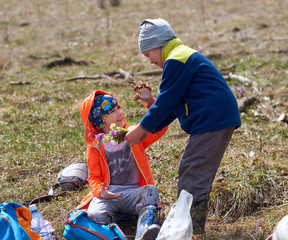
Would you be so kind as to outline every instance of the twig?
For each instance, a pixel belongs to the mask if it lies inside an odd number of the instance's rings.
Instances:
[[[252,81],[249,79],[245,77],[231,73],[229,73],[228,76],[230,79],[237,80],[243,84],[247,86],[247,85],[251,85]]]
[[[282,113],[277,120],[280,121],[285,122],[283,123],[288,123],[288,116],[284,113]]]
[[[240,99],[237,99],[238,107],[239,111],[242,112],[245,108],[247,106],[252,105],[255,101],[259,101],[259,99],[257,97],[253,96],[246,96],[248,97],[244,97]]]
[[[9,82],[10,85],[28,85],[32,83],[30,81],[22,82],[24,81],[19,81],[17,82]]]
[[[231,65],[225,68],[222,68],[218,70],[220,71],[222,75],[229,75],[230,73],[234,73],[236,69],[237,65],[233,63]]]
[[[118,74],[120,73],[117,71],[113,71],[111,72],[104,72],[103,74],[111,77],[116,76],[114,75]]]
[[[276,114],[274,111],[270,100],[267,101],[263,95],[258,83],[247,78],[242,76],[231,73],[230,72],[226,78],[224,79],[232,79],[236,80],[240,82],[246,86],[251,86],[252,89],[254,93],[258,95],[257,97],[253,96],[249,96],[241,98],[242,99],[237,100],[238,106],[240,112],[244,110],[246,106],[252,105],[255,101],[262,102],[260,101],[265,102],[265,103],[259,106],[258,106],[261,110],[264,115],[269,119],[273,121],[276,120]]]
[[[70,82],[68,81],[84,80],[88,79],[93,80],[105,79],[115,83],[119,84],[119,81],[117,81],[110,77],[104,74],[95,74],[97,75],[87,76],[83,76],[75,77],[71,78],[58,81],[59,82],[67,81]]]
[[[134,81],[133,77],[132,76],[129,72],[126,71],[121,68],[119,68],[119,72],[124,78],[125,83],[127,80],[129,83],[133,83]]]
[[[80,80],[89,79],[94,80],[101,79],[103,78],[99,75],[101,74],[96,74],[98,75],[86,76],[81,76],[65,79],[60,81],[73,81]]]
[[[248,86],[250,85],[252,88],[252,90],[260,96],[262,95],[261,92],[261,88],[260,90],[259,85],[258,83],[247,78],[246,77],[234,74],[231,71],[226,78],[223,78],[226,80],[233,79],[238,81],[242,83],[243,85]]]
[[[131,73],[132,76],[139,75],[146,76],[161,75],[163,71],[161,70],[158,70],[154,71],[143,71],[139,72]]]
[[[132,82],[134,81],[133,76],[143,75],[144,76],[160,75],[162,74],[162,70],[153,71],[133,72],[128,72],[123,69],[120,68],[118,72],[117,71],[107,72],[101,74],[97,74],[89,76],[80,76],[66,79],[57,81],[55,82],[71,81],[82,80],[91,79],[89,80],[94,80],[105,79],[118,84],[124,84],[114,79],[115,78],[120,75],[124,80],[124,82],[134,83]]]

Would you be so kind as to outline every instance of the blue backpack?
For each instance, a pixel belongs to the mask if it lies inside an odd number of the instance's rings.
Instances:
[[[8,203],[4,203],[0,205],[0,239],[3,240],[41,240],[41,237],[36,233],[31,231],[31,222],[32,216],[30,210],[26,207],[14,202],[10,202]]]
[[[67,240],[110,240],[117,239],[124,240],[128,240],[128,239],[116,223],[106,224],[97,222],[93,217],[94,222],[90,221],[87,217],[89,213],[85,210],[77,209],[67,215],[66,220],[67,226],[66,224],[65,229],[63,235]]]

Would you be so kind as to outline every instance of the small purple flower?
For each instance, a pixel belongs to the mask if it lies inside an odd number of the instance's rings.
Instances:
[[[124,138],[126,134],[128,131],[126,129],[117,127],[115,124],[111,124],[110,128],[111,130],[109,134],[106,134],[103,141],[106,142],[117,143],[119,144],[124,141]]]
[[[103,139],[105,134],[103,133],[101,133],[97,135],[94,137],[98,140],[102,140]]]
[[[242,87],[240,90],[239,88],[239,93],[242,95],[244,91]]]
[[[118,130],[112,130],[111,133],[113,137],[114,135],[114,137],[119,135],[119,134]]]
[[[236,91],[240,88],[238,86],[234,86],[234,88]]]

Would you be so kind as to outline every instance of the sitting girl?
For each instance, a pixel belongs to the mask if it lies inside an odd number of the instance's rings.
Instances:
[[[150,133],[141,144],[130,147],[123,137],[123,142],[117,144],[108,142],[104,143],[102,138],[103,134],[108,134],[110,131],[110,125],[114,124],[118,127],[127,129],[127,124],[125,119],[123,110],[114,96],[101,90],[95,91],[83,101],[80,108],[80,112],[85,128],[85,138],[87,145],[87,162],[89,170],[89,176],[88,180],[91,191],[82,201],[81,205],[77,208],[88,208],[87,211],[93,215],[97,221],[106,223],[117,222],[117,214],[132,215],[138,215],[137,230],[135,239],[156,239],[160,228],[157,224],[154,224],[156,214],[159,201],[159,193],[153,179],[145,151],[147,147],[159,139],[166,132],[166,128],[155,134]],[[151,93],[151,88],[142,83],[136,83],[131,85],[138,94],[134,98],[144,102],[148,109],[155,101]]]

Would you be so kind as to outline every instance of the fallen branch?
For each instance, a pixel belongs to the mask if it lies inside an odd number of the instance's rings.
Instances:
[[[88,80],[86,79],[93,80],[101,80],[105,79],[108,80],[113,83],[117,84],[121,84],[121,82],[120,82],[116,80],[115,80],[107,75],[103,74],[95,74],[97,75],[87,76],[82,76],[70,78],[58,81],[56,82],[60,82],[67,81],[67,82],[79,80]]]
[[[130,72],[129,70],[129,74],[133,77],[134,76],[142,75],[143,76],[147,76],[160,75],[162,74],[162,70],[155,70],[151,71],[146,71],[134,72]],[[106,72],[103,74],[110,76],[120,75],[119,74],[123,77],[123,73],[122,75],[119,71],[113,71],[111,72]],[[126,72],[126,71],[122,69],[124,72],[122,73]]]
[[[282,113],[277,120],[280,121],[285,122],[283,123],[288,123],[288,116],[284,113]]]
[[[132,73],[131,72],[132,76],[137,75],[148,76],[161,75],[163,71],[161,70],[158,70],[154,71],[144,71]]]
[[[260,96],[262,95],[261,90],[258,83],[247,78],[239,75],[234,74],[230,72],[226,78],[224,77],[225,80],[229,80],[231,79],[236,80],[240,82],[244,85],[247,86],[251,86],[254,92],[258,94]]]
[[[10,85],[28,85],[32,83],[30,81],[22,82],[24,81],[19,81],[17,82],[9,82]]]
[[[240,99],[237,99],[238,107],[239,111],[242,112],[245,108],[246,107],[251,105],[255,102],[260,100],[257,97],[253,96],[246,96],[248,97],[244,97]]]
[[[230,79],[235,80],[236,80],[247,86],[252,84],[252,81],[249,79],[245,77],[231,73],[229,73],[228,76]]]
[[[225,68],[222,68],[218,70],[220,71],[222,75],[228,75],[235,72],[237,65],[233,63],[231,65]]]
[[[133,75],[134,76],[141,75],[145,76],[160,75],[162,74],[162,70],[152,71],[134,72],[136,73],[130,72],[128,72],[123,69],[120,68],[118,72],[116,71],[103,73],[101,74],[97,74],[89,76],[80,76],[66,79],[57,81],[55,82],[59,82],[68,81],[66,82],[81,80],[100,80],[105,79],[113,83],[118,84],[123,84],[127,82],[129,83],[133,83],[134,81]],[[124,79],[121,83],[121,81],[118,81],[119,77],[119,76]]]
[[[262,114],[268,118],[269,120],[273,121],[277,120],[277,118],[276,114],[273,109],[271,105],[270,101],[267,101],[262,104],[260,104],[256,107],[259,108],[261,110]]]
[[[124,82],[126,82],[133,83],[134,81],[134,80],[132,76],[129,72],[126,71],[121,68],[119,68],[119,74],[123,76],[124,78]]]

